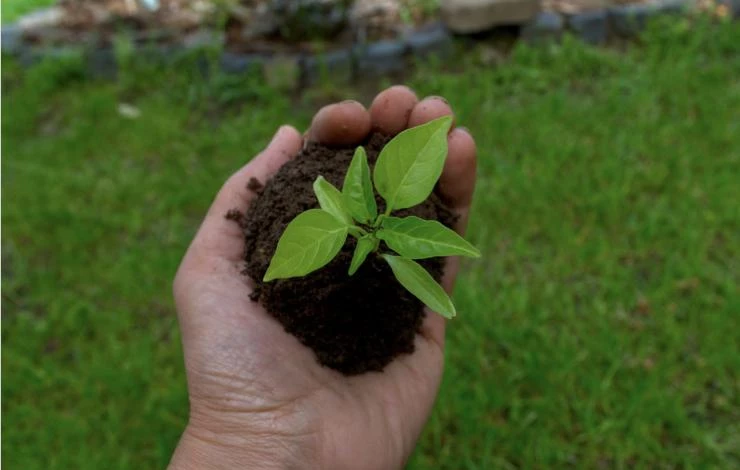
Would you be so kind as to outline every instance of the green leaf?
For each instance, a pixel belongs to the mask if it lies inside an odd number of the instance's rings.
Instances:
[[[377,248],[378,244],[378,240],[369,234],[358,239],[348,273],[351,276],[356,272],[363,263],[369,254]]]
[[[345,205],[353,217],[360,222],[368,224],[372,222],[377,216],[377,207],[370,178],[370,171],[365,151],[363,147],[358,147],[356,150],[345,177],[342,190]]]
[[[382,240],[393,250],[404,257],[412,259],[421,259],[434,257],[455,256],[480,257],[480,251],[452,230],[446,227],[438,221],[426,220],[413,216],[403,218],[389,217],[383,219],[381,229],[376,234],[378,238]]]
[[[429,308],[447,318],[453,318],[456,314],[455,307],[450,299],[442,288],[422,266],[411,260],[396,256],[385,254],[381,256],[387,261],[399,283],[420,300]]]
[[[388,214],[392,210],[407,208],[423,202],[432,191],[442,172],[447,152],[447,134],[452,122],[452,117],[445,116],[419,126],[403,131],[390,141],[381,151],[374,170],[374,182],[379,194],[386,200]]]
[[[316,196],[322,209],[335,217],[344,224],[348,225],[352,225],[353,221],[344,204],[343,197],[339,190],[335,187],[322,176],[318,176],[313,185],[313,189]]]
[[[347,236],[348,227],[331,214],[321,209],[312,209],[300,214],[288,224],[279,241],[275,253],[263,279],[264,283],[279,278],[286,278],[303,276],[322,267],[332,260],[343,246]]]

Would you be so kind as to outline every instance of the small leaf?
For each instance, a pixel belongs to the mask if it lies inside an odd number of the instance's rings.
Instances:
[[[312,209],[300,214],[288,224],[279,241],[274,255],[263,279],[264,283],[276,279],[303,276],[322,267],[332,260],[343,246],[347,236],[348,227],[326,211],[319,209]]]
[[[378,245],[378,241],[374,236],[367,235],[358,239],[348,273],[351,276],[356,272],[363,263],[369,254],[376,249]]]
[[[368,224],[376,218],[377,214],[377,207],[370,178],[370,171],[365,151],[363,147],[358,147],[356,150],[345,177],[342,190],[345,205],[353,217],[360,222]]]
[[[385,254],[381,256],[387,261],[399,283],[420,300],[429,308],[447,318],[453,318],[456,314],[455,307],[450,299],[442,288],[422,266],[411,260],[396,256],[388,255]]]
[[[403,218],[391,217],[383,218],[382,227],[377,233],[377,237],[384,241],[393,250],[404,257],[412,259],[421,259],[434,257],[455,256],[480,257],[480,251],[455,232],[437,221],[423,219],[413,216]]]
[[[381,151],[374,170],[374,182],[379,194],[385,199],[389,211],[411,207],[424,201],[432,191],[442,172],[447,152],[447,134],[452,122],[452,117],[444,116],[424,124],[404,131],[390,141]]]
[[[318,176],[313,185],[313,189],[316,196],[322,209],[335,217],[344,224],[348,225],[352,225],[353,221],[346,208],[341,194],[337,188],[335,187],[322,176]]]

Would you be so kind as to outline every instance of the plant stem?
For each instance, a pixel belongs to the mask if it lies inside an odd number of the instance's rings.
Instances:
[[[382,221],[387,215],[385,214],[380,214],[373,223],[373,228],[377,228],[381,225]]]
[[[348,230],[351,235],[358,239],[368,234],[369,233],[360,227],[356,226],[350,226]]]

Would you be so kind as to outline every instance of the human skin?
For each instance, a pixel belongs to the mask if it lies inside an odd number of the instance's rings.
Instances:
[[[252,282],[242,274],[244,242],[242,229],[224,217],[231,208],[245,212],[255,195],[245,187],[252,176],[263,183],[302,148],[304,137],[294,127],[281,126],[266,149],[229,178],[218,193],[180,265],[173,288],[182,337],[190,402],[190,418],[169,465],[170,470],[251,468],[268,469],[400,469],[409,458],[436,399],[442,375],[445,322],[442,317],[429,311],[415,342],[415,353],[398,357],[381,372],[348,377],[318,364],[312,352],[281,327],[258,303],[249,300]],[[315,115],[305,138],[328,145],[359,144],[374,129],[391,135],[444,115],[454,115],[446,100],[434,96],[419,101],[411,89],[397,85],[378,94],[368,110],[353,100],[326,106]],[[448,135],[449,151],[437,191],[459,217],[456,231],[464,233],[475,183],[476,149],[473,139],[466,129],[453,126]],[[442,283],[448,293],[452,290],[458,267],[457,258],[448,258]]]

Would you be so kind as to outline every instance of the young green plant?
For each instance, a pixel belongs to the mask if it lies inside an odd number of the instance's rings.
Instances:
[[[379,154],[373,173],[375,188],[386,204],[385,211],[379,215],[373,190],[367,156],[362,146],[357,148],[346,174],[341,192],[320,175],[312,185],[321,208],[302,212],[290,222],[282,235],[263,280],[267,282],[276,279],[304,276],[324,266],[334,258],[345,244],[347,236],[354,236],[357,241],[348,272],[352,276],[372,253],[376,253],[387,262],[399,283],[431,309],[448,318],[455,316],[455,308],[447,294],[425,269],[414,260],[436,257],[455,256],[480,257],[479,251],[456,233],[439,222],[411,216],[400,218],[391,215],[393,211],[407,208],[423,203],[431,193],[442,172],[447,152],[447,135],[453,118],[445,116],[402,132],[386,144]],[[394,254],[379,251],[381,241]]]

